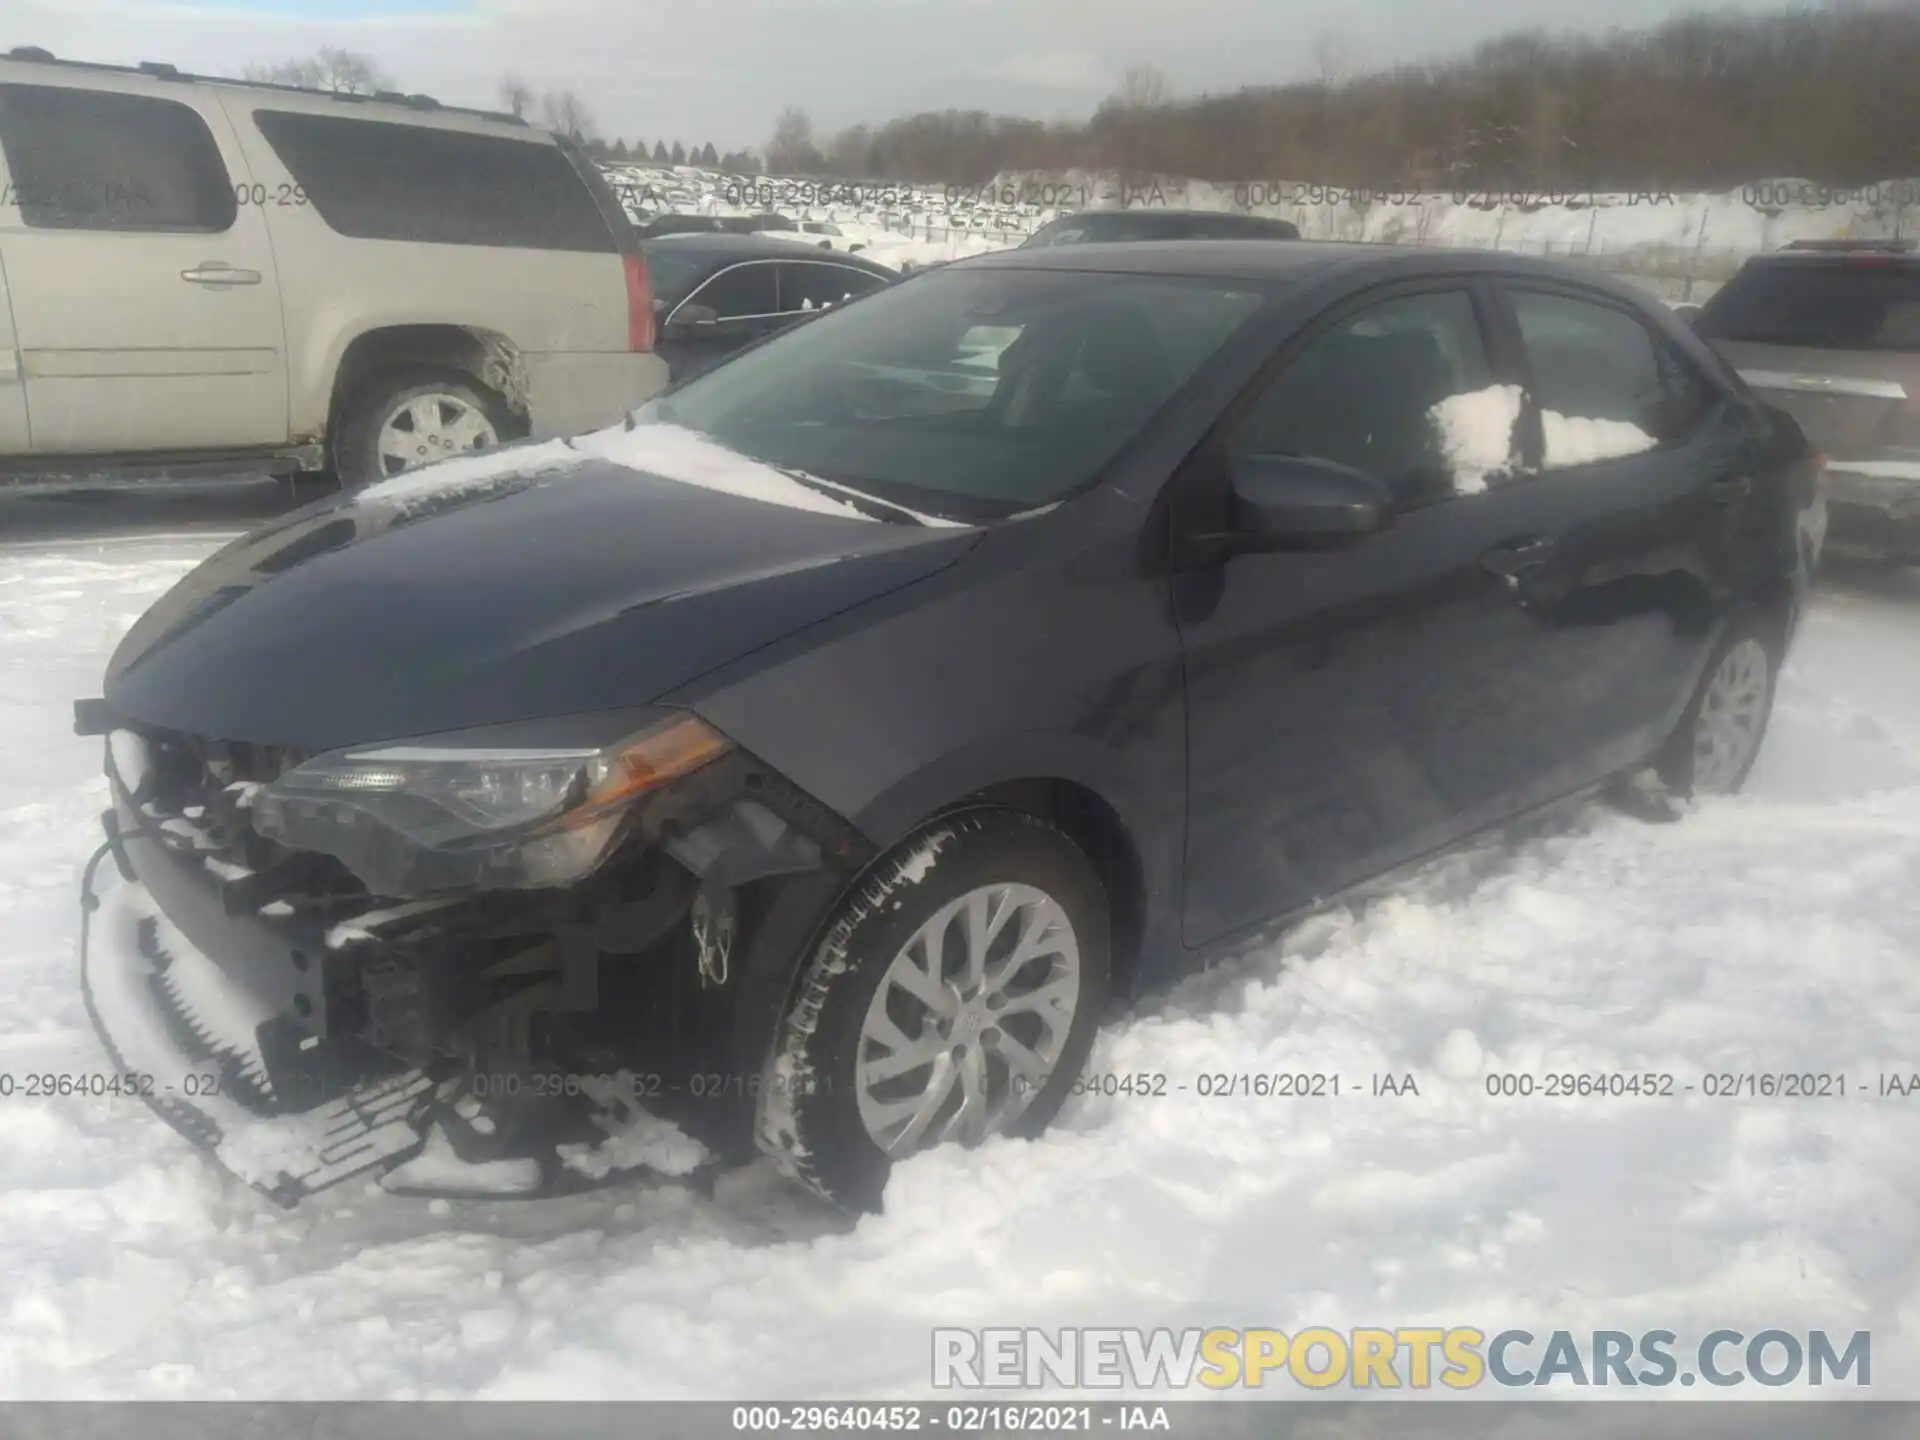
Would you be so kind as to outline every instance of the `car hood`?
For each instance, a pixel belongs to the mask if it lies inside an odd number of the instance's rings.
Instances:
[[[296,512],[219,550],[135,624],[109,663],[106,702],[133,722],[211,738],[321,750],[378,740],[647,704],[697,676],[844,610],[931,575],[959,559],[981,532],[930,518],[889,518],[673,426],[643,426],[446,462]]]

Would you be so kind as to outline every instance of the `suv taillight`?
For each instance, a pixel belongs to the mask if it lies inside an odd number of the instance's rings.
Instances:
[[[637,250],[624,253],[623,257],[629,316],[629,347],[631,352],[651,352],[654,347],[655,321],[651,277],[643,255]]]

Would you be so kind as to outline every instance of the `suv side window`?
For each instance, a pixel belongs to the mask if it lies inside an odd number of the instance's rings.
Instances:
[[[1484,490],[1490,477],[1511,471],[1520,398],[1517,386],[1496,386],[1470,293],[1460,289],[1412,294],[1380,302],[1349,316],[1312,339],[1233,426],[1227,448],[1241,454],[1286,454],[1329,460],[1361,470],[1388,484],[1404,505]]]
[[[354,238],[598,253],[615,252],[616,239],[587,185],[563,151],[553,144],[441,128],[288,111],[256,110],[256,125],[325,223],[337,233]]]
[[[1550,470],[1636,453],[1686,438],[1711,403],[1711,394],[1689,365],[1627,309],[1547,291],[1511,290],[1519,330],[1532,370],[1543,429],[1543,467]]]
[[[806,262],[783,262],[780,267],[779,285],[780,310],[784,312],[825,309],[878,288],[884,283],[881,278],[847,266]]]
[[[779,311],[776,283],[776,266],[773,262],[761,261],[737,264],[717,274],[689,296],[688,301],[712,307],[722,321],[776,315]]]
[[[237,215],[236,191],[204,119],[191,107],[170,100],[64,87],[0,84],[0,139],[10,168],[13,194],[5,199],[18,205],[23,223],[32,228],[105,231],[218,233],[230,229]]]

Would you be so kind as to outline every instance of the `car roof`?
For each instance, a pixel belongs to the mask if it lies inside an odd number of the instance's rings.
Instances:
[[[1290,241],[1284,244],[1256,238],[1105,242],[1041,248],[1015,248],[957,260],[941,268],[949,271],[1036,270],[1217,279],[1301,287],[1338,279],[1348,290],[1391,281],[1447,276],[1532,278],[1551,283],[1571,284],[1615,298],[1651,315],[1667,309],[1645,288],[1593,268],[1501,251],[1402,246],[1365,242]]]
[[[895,273],[859,255],[825,250],[817,244],[769,237],[759,233],[705,232],[686,232],[646,238],[642,243],[647,246],[664,246],[676,252],[706,252],[716,259],[780,258],[819,260],[825,259],[886,275]]]

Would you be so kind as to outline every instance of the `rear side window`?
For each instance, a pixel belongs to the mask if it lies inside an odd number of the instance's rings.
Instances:
[[[49,86],[0,85],[0,138],[11,174],[10,204],[17,204],[24,224],[33,228],[108,231],[222,232],[231,227],[238,211],[235,190],[206,122],[188,105],[146,97]]]
[[[846,266],[800,262],[786,262],[781,265],[779,298],[781,311],[824,309],[869,292],[884,283],[880,277]]]
[[[617,248],[613,233],[588,188],[564,153],[553,144],[379,121],[291,112],[259,111],[254,114],[260,130],[326,224],[340,234],[354,238],[612,254]]]
[[[1628,310],[1557,294],[1521,290],[1513,292],[1515,312],[1533,375],[1543,429],[1545,468],[1554,469],[1629,455],[1681,439],[1691,431],[1711,401],[1710,393],[1689,367]]]
[[[1700,332],[1711,339],[1809,348],[1920,352],[1920,267],[1782,263],[1748,266],[1712,297],[1700,315]]]

